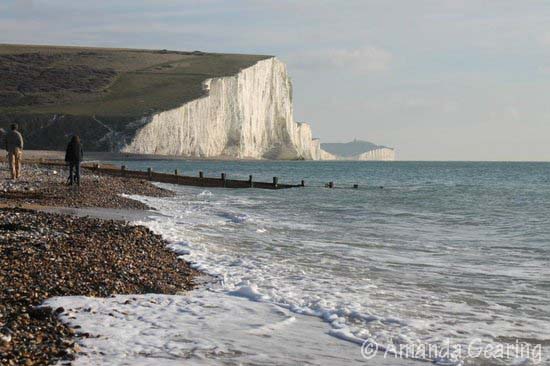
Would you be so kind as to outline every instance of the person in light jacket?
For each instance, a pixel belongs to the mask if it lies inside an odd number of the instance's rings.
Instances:
[[[22,136],[18,130],[18,124],[11,124],[11,130],[6,133],[4,137],[5,147],[8,153],[8,162],[11,174],[11,179],[18,179],[20,176],[21,166],[22,154],[24,143]]]
[[[80,140],[79,136],[74,135],[71,139],[67,147],[66,152],[65,160],[69,165],[69,170],[70,174],[69,179],[69,184],[71,185],[75,184],[80,185],[80,164],[83,158],[83,151]]]

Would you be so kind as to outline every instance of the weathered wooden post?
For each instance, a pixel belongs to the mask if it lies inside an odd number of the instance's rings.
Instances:
[[[124,177],[125,175],[126,166],[124,165],[122,165],[121,168],[121,176]]]
[[[278,177],[273,177],[273,184],[274,188],[277,188],[278,184]]]
[[[249,175],[249,181],[248,179],[249,187],[252,188],[254,187],[253,179],[253,176],[251,175]]]
[[[305,180],[301,180],[301,187],[305,187]]]
[[[147,169],[148,179],[151,180],[152,180],[152,168],[150,167],[148,168]]]
[[[221,173],[221,178],[224,189],[226,186],[226,175],[225,173]]]
[[[358,184],[354,184],[353,187],[354,189],[358,189],[359,187],[359,185]]]

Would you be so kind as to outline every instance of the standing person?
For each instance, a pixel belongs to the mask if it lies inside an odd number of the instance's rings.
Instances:
[[[8,153],[8,161],[12,179],[18,179],[20,176],[22,153],[24,144],[22,136],[18,130],[18,125],[14,123],[15,124],[11,124],[11,130],[5,134],[5,148]]]
[[[0,142],[1,146],[4,146],[5,148],[5,138],[6,132],[4,128],[0,128]],[[7,160],[6,158],[6,162],[7,164]],[[2,165],[3,167],[3,164]]]
[[[67,147],[66,153],[65,160],[69,165],[70,174],[69,179],[70,185],[76,184],[80,186],[80,164],[83,158],[83,152],[79,136],[74,135],[71,139]]]

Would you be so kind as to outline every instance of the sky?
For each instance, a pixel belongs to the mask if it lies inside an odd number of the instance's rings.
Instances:
[[[48,44],[186,50],[274,55],[287,64],[293,82],[295,120],[311,124],[315,136],[326,142],[346,142],[358,138],[396,148],[399,160],[513,160],[550,161],[550,1],[520,0],[299,0],[120,0],[116,1],[32,0],[0,0],[0,43]]]

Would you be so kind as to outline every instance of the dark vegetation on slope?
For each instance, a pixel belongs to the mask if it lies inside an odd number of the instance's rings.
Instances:
[[[132,132],[132,122],[158,111],[171,109],[205,94],[202,83],[205,79],[232,75],[270,56],[204,53],[199,51],[187,52],[160,50],[142,50],[20,45],[0,45],[0,127],[5,128],[12,122],[17,122],[27,139],[27,147],[37,149],[62,149],[68,136],[77,133],[85,138],[88,150],[104,151],[113,149],[115,141],[103,137],[110,132]]]

